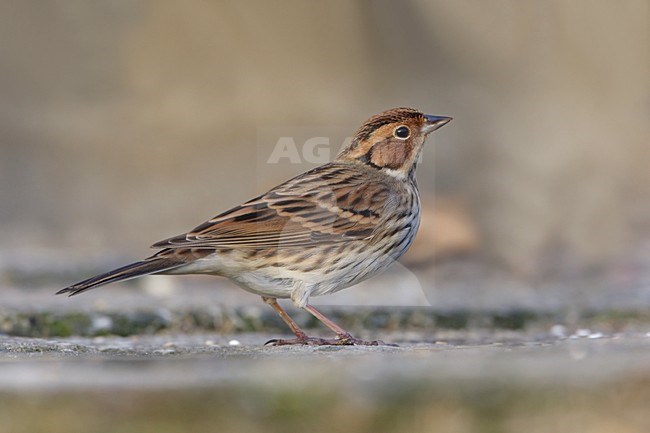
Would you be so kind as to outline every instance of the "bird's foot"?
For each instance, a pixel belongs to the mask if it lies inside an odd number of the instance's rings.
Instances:
[[[380,340],[373,340],[369,341],[356,338],[351,335],[347,333],[345,334],[340,334],[335,340],[337,341],[336,345],[346,345],[369,346],[388,346],[397,347],[397,344],[386,343]]]
[[[321,346],[327,345],[348,346],[392,346],[397,347],[397,344],[389,344],[379,340],[373,341],[368,341],[356,338],[348,334],[342,334],[334,338],[329,339],[316,337],[301,336],[291,339],[273,339],[266,342],[265,345],[277,346],[290,345],[298,345]]]
[[[336,342],[338,339],[327,339],[323,338],[313,337],[304,336],[290,339],[272,339],[266,342],[264,346],[275,346],[298,345],[321,346],[326,345],[330,345],[341,344]]]

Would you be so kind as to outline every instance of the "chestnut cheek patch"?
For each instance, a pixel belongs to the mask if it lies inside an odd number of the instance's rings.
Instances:
[[[370,161],[375,165],[379,167],[384,167],[392,169],[399,169],[405,164],[408,158],[408,152],[407,143],[391,141],[385,141],[375,145],[370,151],[371,155]]]

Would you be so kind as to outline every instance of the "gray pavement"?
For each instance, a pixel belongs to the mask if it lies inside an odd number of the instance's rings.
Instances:
[[[46,269],[40,275],[4,270],[0,313],[0,432],[163,432],[226,431],[239,432],[342,431],[392,432],[397,431],[475,432],[569,432],[646,433],[650,428],[647,410],[650,394],[650,286],[646,270],[525,283],[509,275],[473,262],[450,262],[434,269],[406,272],[402,269],[332,297],[315,300],[322,310],[359,337],[397,343],[399,347],[270,347],[263,344],[270,339],[287,336],[285,326],[259,298],[238,289],[221,279],[158,277],[107,287],[71,299],[52,295],[58,289],[80,275],[58,275]],[[306,313],[288,306],[293,317],[312,335],[331,336]]]
[[[0,337],[0,390],[95,389],[99,388],[156,389],[206,387],[236,383],[240,385],[291,389],[295,386],[317,385],[325,376],[330,384],[356,383],[360,386],[393,382],[398,379],[410,383],[448,384],[458,380],[490,383],[494,381],[547,386],[569,385],[576,386],[596,385],[637,375],[650,375],[650,330],[646,333],[629,332],[612,335],[590,334],[560,338],[549,335],[530,335],[519,332],[457,332],[439,333],[437,342],[421,343],[406,341],[403,334],[381,335],[385,339],[398,342],[400,346],[290,346],[278,347],[262,345],[273,335],[261,334],[238,334],[229,336],[210,334],[48,339]],[[427,337],[421,335],[417,340],[424,341]]]
[[[400,342],[400,347],[270,347],[261,345],[271,334],[192,334],[50,339],[0,337],[0,432],[105,432],[216,431],[243,432],[339,431],[390,432],[396,431],[477,432],[574,432],[643,433],[650,427],[647,410],[650,392],[650,333],[629,332],[607,335],[593,333],[560,338],[548,335],[498,331],[452,331],[439,333],[437,343],[413,343],[429,339],[425,335],[384,334],[382,338]]]

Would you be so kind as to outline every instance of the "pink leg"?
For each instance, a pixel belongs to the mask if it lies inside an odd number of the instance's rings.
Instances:
[[[262,297],[263,301],[271,306],[279,315],[282,319],[289,327],[298,339],[307,339],[308,337],[305,332],[301,330],[297,324],[286,312],[278,303],[276,298]]]
[[[298,344],[303,345],[327,345],[336,344],[336,341],[308,336],[286,312],[279,304],[276,298],[262,297],[263,301],[271,306],[278,314],[296,336],[294,339],[272,339],[265,343],[265,345],[294,345]]]
[[[344,329],[329,319],[308,303],[305,307],[306,310],[338,335],[336,339],[329,339],[313,337],[309,337],[286,312],[278,303],[276,298],[262,297],[263,301],[271,306],[278,314],[296,336],[294,339],[273,339],[267,342],[266,345],[293,345],[297,344],[306,345],[369,345],[373,346],[382,345],[386,345],[386,343],[379,341],[366,341],[353,337]]]
[[[367,341],[355,338],[347,331],[325,316],[311,305],[307,304],[304,308],[330,329],[337,334],[337,345],[368,345],[372,346],[385,345],[389,345],[381,341]]]

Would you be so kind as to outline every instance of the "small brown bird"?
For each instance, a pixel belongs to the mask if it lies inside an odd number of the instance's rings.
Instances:
[[[75,295],[103,285],[148,274],[207,274],[225,276],[246,290],[259,295],[275,310],[297,337],[293,339],[276,339],[266,343],[276,345],[297,344],[376,345],[381,342],[356,339],[309,304],[309,297],[330,294],[374,276],[400,257],[410,246],[418,229],[420,218],[420,205],[415,175],[416,165],[427,135],[450,121],[450,117],[430,116],[410,108],[396,108],[371,117],[357,130],[351,143],[331,162],[299,175],[255,198],[220,214],[186,233],[155,243],[151,248],[161,248],[159,252],[150,257],[67,287],[56,293]],[[276,298],[290,298],[296,306],[306,310],[338,335],[333,339],[308,337],[279,305]]]

